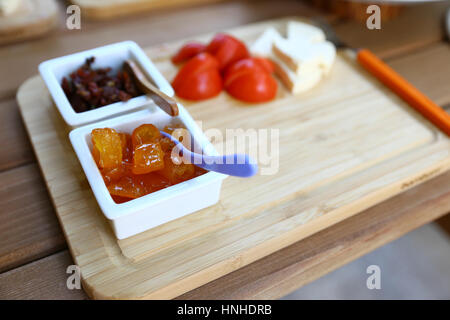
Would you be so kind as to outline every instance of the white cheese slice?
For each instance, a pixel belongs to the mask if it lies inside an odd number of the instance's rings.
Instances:
[[[317,68],[302,72],[301,74],[296,74],[288,67],[280,59],[273,55],[271,58],[275,66],[275,72],[278,77],[289,90],[294,94],[300,94],[305,92],[309,90],[318,84],[321,80],[323,71],[321,69]]]
[[[336,54],[336,50],[333,44],[327,41],[324,42],[312,43],[306,39],[297,38],[296,41],[281,39],[276,39],[273,44],[273,50],[276,56],[282,60],[295,72],[299,74],[305,69],[313,69],[320,66],[327,74],[332,67]]]
[[[320,47],[317,50],[321,60],[320,65],[323,69],[326,74],[328,74],[332,67],[334,63],[336,56],[336,48],[334,44],[328,41],[323,42],[318,44],[314,44]]]
[[[310,42],[322,42],[326,40],[326,36],[322,29],[315,26],[309,24],[296,21],[289,21],[287,27],[287,36],[288,40],[292,41],[296,41],[298,39],[302,40],[306,40]]]
[[[333,45],[324,41],[324,37],[319,33],[315,32],[317,28],[313,27],[311,29],[305,28],[301,37],[299,34],[299,29],[296,30],[295,40],[285,39],[275,28],[269,27],[250,47],[250,52],[254,55],[268,58],[272,60],[275,66],[275,73],[285,86],[294,94],[299,94],[309,90],[319,83],[324,73],[330,69],[333,63],[335,55],[335,50]],[[292,29],[299,26],[295,21],[290,28]],[[305,35],[310,31],[311,38]],[[319,45],[313,50],[312,45]],[[279,44],[279,49],[275,44]]]
[[[268,27],[264,32],[250,47],[250,52],[255,55],[258,56],[267,57],[271,56],[272,52],[272,46],[274,41],[278,39],[279,40],[283,39],[283,38],[280,34],[275,28],[271,27]]]

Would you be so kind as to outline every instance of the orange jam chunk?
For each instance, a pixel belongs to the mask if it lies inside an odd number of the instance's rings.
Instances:
[[[130,174],[132,168],[132,164],[123,161],[121,165],[119,167],[108,169],[101,169],[101,173],[106,184],[119,180],[126,175]]]
[[[133,159],[133,149],[131,135],[127,133],[119,133],[121,138],[122,152],[123,161],[127,163],[132,163]]]
[[[140,175],[133,175],[133,174],[123,177],[118,181],[109,184],[108,189],[111,195],[117,197],[133,199],[138,198],[153,192],[157,191],[166,187],[170,186],[170,184],[167,180],[160,176],[151,172],[150,174]]]
[[[135,129],[132,134],[132,144],[134,148],[142,144],[146,144],[154,142],[161,136],[159,129],[154,126],[155,125],[149,124],[143,124]]]
[[[163,131],[167,133],[172,135],[173,131],[175,131],[177,129],[183,129],[184,127],[179,124],[176,124],[172,125],[168,125],[164,127]]]
[[[101,173],[109,192],[116,203],[123,203],[144,196],[148,194],[206,173],[205,170],[190,164],[183,163],[180,158],[171,155],[175,145],[170,139],[161,135],[158,128],[151,124],[143,124],[135,129],[132,134],[118,132],[113,129],[105,128],[92,130],[92,136],[93,148],[92,153]],[[164,131],[171,134],[181,125],[165,126]]]
[[[175,145],[176,144],[172,142],[172,140],[166,137],[161,135],[160,137],[155,140],[155,142],[159,143],[163,152],[168,153],[170,153],[173,148]]]
[[[97,163],[100,168],[114,168],[120,166],[122,159],[122,151],[121,138],[119,134],[113,129],[107,128],[101,129],[94,129],[91,134],[92,138],[93,148],[93,156]]]
[[[159,170],[164,168],[164,153],[159,143],[149,143],[145,144],[141,144],[134,149],[133,164],[132,172],[135,174],[144,174]]]
[[[195,173],[195,166],[192,164],[188,164],[181,162],[175,164],[175,158],[174,160],[169,153],[164,156],[164,168],[163,168],[157,172],[174,184],[193,178]]]
[[[113,182],[108,185],[108,189],[111,195],[117,196],[125,198],[129,198],[134,199],[146,195],[146,189],[141,180],[141,179],[137,178],[134,176],[123,176],[119,181]]]

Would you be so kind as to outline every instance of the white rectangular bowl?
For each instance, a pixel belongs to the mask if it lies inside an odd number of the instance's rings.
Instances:
[[[114,202],[104,182],[100,172],[91,153],[92,144],[91,139],[91,131],[96,128],[112,128],[119,131],[131,133],[138,126],[145,123],[151,123],[162,129],[170,123],[182,123],[189,131],[196,144],[203,149],[206,154],[217,156],[217,152],[183,106],[179,105],[179,117],[172,118],[156,106],[152,105],[147,109],[77,128],[70,132],[70,140],[82,166],[93,192],[102,211],[111,224],[117,238],[123,239],[202,209],[217,203],[219,199],[222,182],[226,175],[213,172],[208,172],[198,177],[121,204]]]
[[[148,77],[153,80],[156,86],[162,91],[170,96],[174,95],[173,89],[140,47],[134,41],[125,41],[76,53],[46,61],[39,65],[39,71],[51,95],[56,106],[66,123],[71,127],[75,127],[131,111],[148,104],[154,103],[151,99],[145,95],[138,96],[125,102],[118,102],[92,110],[79,113],[75,112],[71,105],[62,88],[61,84],[63,77],[67,77],[85,63],[86,59],[92,57],[96,57],[93,68],[99,68],[112,67],[112,73],[117,73],[122,67],[125,60],[130,59],[137,63]]]

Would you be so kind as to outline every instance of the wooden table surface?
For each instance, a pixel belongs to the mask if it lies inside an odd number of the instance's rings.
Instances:
[[[15,95],[18,86],[30,76],[37,73],[37,65],[43,60],[108,43],[130,39],[144,47],[208,32],[218,31],[234,26],[291,15],[315,15],[318,13],[297,0],[261,1],[229,1],[180,9],[160,10],[129,18],[121,18],[114,21],[96,22],[82,21],[82,30],[66,30],[64,20],[64,9],[61,4],[61,21],[58,29],[43,39],[0,47],[0,68],[3,72],[0,82],[0,136],[3,143],[0,154],[0,299],[88,299],[83,290],[67,290],[66,285],[66,268],[73,263],[55,214],[18,111]],[[439,223],[449,229],[450,195],[450,173],[446,173],[325,230],[179,297],[185,299],[223,299],[279,298],[341,266],[425,224],[440,218]],[[448,4],[444,3],[410,6],[395,20],[383,23],[381,30],[370,31],[360,22],[340,21],[328,16],[340,35],[352,45],[372,49],[402,75],[442,106],[450,109],[450,48],[445,39],[442,26],[443,15]]]

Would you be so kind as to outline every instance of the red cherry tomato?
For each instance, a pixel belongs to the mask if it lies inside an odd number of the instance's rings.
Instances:
[[[253,57],[252,59],[258,64],[271,74],[275,72],[275,66],[273,62],[269,59],[261,57]]]
[[[208,53],[200,53],[193,58],[188,61],[185,65],[181,67],[173,81],[172,85],[176,91],[177,86],[178,87],[190,77],[209,69],[218,69],[219,65],[217,59]]]
[[[229,67],[227,69],[225,73],[224,80],[224,85],[226,86],[230,83],[235,79],[243,75],[248,73],[261,72],[273,73],[275,68],[273,63],[269,59],[263,58],[258,58],[255,57],[251,58],[242,59],[234,63]]]
[[[172,85],[177,95],[182,98],[196,101],[210,98],[219,94],[223,88],[221,76],[218,67],[218,62],[213,56],[207,53],[200,53],[185,64],[179,71],[172,83]]]
[[[180,49],[171,59],[174,64],[178,64],[186,61],[200,53],[205,51],[206,47],[204,44],[196,42],[192,42],[186,44],[182,47]]]
[[[226,90],[230,95],[239,100],[247,102],[254,103],[266,102],[274,99],[276,95],[277,89],[277,82],[270,74],[266,73],[251,73],[238,78],[226,87]]]
[[[226,70],[224,84],[226,91],[232,96],[239,100],[253,103],[266,102],[275,98],[277,90],[277,83],[273,76],[268,72],[266,67],[262,64],[260,60],[252,58],[238,60]]]
[[[224,77],[224,86],[226,87],[232,82],[236,79],[242,76],[250,73],[259,72],[267,72],[265,68],[254,58],[245,58],[247,59],[242,59],[236,62],[229,66],[225,72]]]
[[[245,44],[239,40],[229,35],[223,34],[217,34],[206,48],[206,52],[213,54],[219,62],[219,66],[220,70],[225,70],[226,67],[239,60],[250,56]]]
[[[174,88],[177,95],[178,96],[184,99],[195,101],[203,100],[217,96],[221,92],[223,87],[222,80],[220,73],[218,69],[211,69],[197,74],[183,82],[180,86]]]

